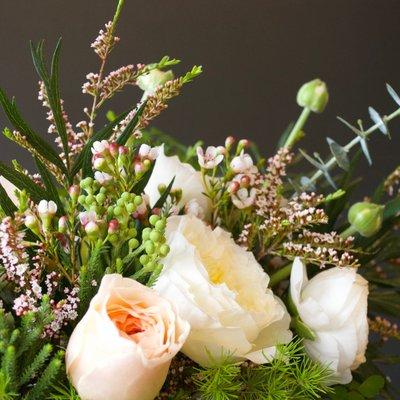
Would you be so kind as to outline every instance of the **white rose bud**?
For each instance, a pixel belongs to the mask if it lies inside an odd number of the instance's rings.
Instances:
[[[166,232],[167,242],[170,247],[170,252],[163,261],[164,268],[154,287],[157,292],[174,303],[182,317],[186,318],[191,326],[191,332],[182,350],[186,355],[202,366],[207,366],[229,354],[239,360],[248,359],[256,363],[266,363],[275,355],[276,345],[280,343],[288,343],[292,336],[289,330],[290,318],[283,303],[268,288],[269,278],[252,254],[236,244],[229,233],[220,228],[212,229],[198,218],[187,216],[176,216],[168,218]]]
[[[68,375],[82,400],[153,400],[158,394],[166,378],[171,360],[178,353],[190,330],[189,324],[178,317],[171,303],[161,297],[153,290],[142,285],[134,280],[114,274],[104,276],[97,294],[91,301],[89,309],[75,329],[69,341],[66,353],[66,365]]]
[[[192,166],[186,163],[182,163],[177,156],[169,157],[165,155],[163,146],[158,148],[158,156],[156,160],[152,174],[144,190],[145,194],[148,195],[150,207],[153,207],[161,195],[159,189],[160,186],[165,187],[175,178],[172,190],[178,189],[182,189],[182,195],[178,203],[178,207],[182,208],[191,200],[195,199],[204,211],[207,216],[211,211],[211,205],[209,199],[203,194],[205,190],[200,172],[195,170]]]
[[[137,86],[144,91],[142,100],[154,94],[158,87],[162,86],[167,82],[174,79],[174,73],[170,70],[166,71],[162,71],[157,69],[153,69],[148,73],[137,78]]]
[[[328,366],[334,371],[334,377],[340,384],[348,384],[352,379],[351,370],[356,369],[361,363],[365,362],[365,353],[368,341],[367,303],[368,291],[368,282],[352,268],[332,268],[319,273],[308,282],[306,267],[298,257],[293,264],[290,283],[290,291],[292,302],[296,307],[302,322],[308,326],[316,336],[315,340],[305,340],[304,344],[309,355],[314,359]]]

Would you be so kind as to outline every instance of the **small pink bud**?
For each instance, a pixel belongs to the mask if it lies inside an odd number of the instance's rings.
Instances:
[[[250,177],[246,175],[244,175],[240,180],[240,184],[241,186],[246,188],[250,186],[251,181]]]
[[[239,141],[238,146],[243,149],[244,148],[246,148],[250,146],[250,141],[246,139],[243,139]]]
[[[109,150],[110,154],[114,157],[118,155],[119,151],[119,147],[120,147],[117,143],[113,142],[109,145]]]
[[[119,229],[119,224],[118,220],[114,219],[110,221],[108,225],[108,232],[109,234],[113,234],[117,232]]]
[[[80,194],[80,187],[77,185],[73,185],[69,188],[68,192],[72,200],[74,200],[76,202]]]
[[[236,181],[232,181],[229,186],[228,191],[229,189],[229,193],[236,193],[240,188],[240,186],[239,182]]]
[[[228,136],[225,141],[225,146],[228,150],[235,142],[235,138],[232,136]]]
[[[67,231],[68,227],[68,220],[66,216],[61,216],[58,222],[58,228],[59,232],[64,233]]]
[[[129,153],[129,148],[125,146],[119,146],[119,149],[118,150],[120,155],[125,155]]]
[[[95,156],[94,159],[93,163],[93,167],[98,170],[102,169],[102,167],[104,167],[106,163],[106,160],[104,158]]]
[[[145,168],[142,162],[138,161],[137,160],[134,164],[134,169],[137,174],[141,173],[145,171]]]
[[[85,226],[85,230],[88,235],[93,235],[98,233],[100,229],[96,222],[90,221]]]
[[[218,154],[225,155],[226,155],[227,151],[225,147],[223,146],[218,146],[217,148]]]

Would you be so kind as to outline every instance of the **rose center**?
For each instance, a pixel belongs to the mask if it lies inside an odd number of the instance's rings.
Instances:
[[[120,332],[122,332],[129,336],[132,336],[136,334],[144,331],[144,327],[142,326],[142,322],[140,319],[133,316],[125,311],[109,311],[109,316],[116,326]]]

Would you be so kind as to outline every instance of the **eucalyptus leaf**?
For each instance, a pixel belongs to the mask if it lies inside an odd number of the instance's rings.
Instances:
[[[337,116],[337,119],[350,129],[357,135],[359,136],[363,136],[363,132],[354,126],[352,125],[341,117],[339,116]]]
[[[388,135],[389,133],[388,128],[387,130],[386,124],[380,115],[374,108],[370,106],[368,109],[370,117],[375,124],[379,125],[378,128],[383,134]]]
[[[303,176],[300,178],[300,182],[302,189],[308,191],[315,191],[316,187],[313,181],[309,178],[305,176]]]
[[[365,138],[360,137],[360,145],[363,152],[370,166],[371,164],[372,166],[372,160],[369,151],[367,143]]]
[[[332,139],[328,137],[327,140],[329,146],[333,156],[334,156],[339,167],[346,171],[348,171],[350,167],[350,162],[348,157],[347,152],[345,149]]]
[[[396,92],[392,87],[391,85],[387,84],[386,83],[386,87],[388,92],[395,102],[400,106],[400,98]]]

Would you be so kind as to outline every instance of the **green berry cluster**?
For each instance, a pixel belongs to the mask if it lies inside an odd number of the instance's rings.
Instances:
[[[164,258],[169,252],[169,247],[166,243],[165,233],[166,223],[166,217],[162,217],[157,215],[151,215],[149,219],[150,227],[146,227],[142,232],[142,238],[144,254],[140,256],[139,260],[143,267],[142,273],[152,273],[153,275],[157,275],[162,271],[162,266],[159,261],[160,258]]]
[[[80,182],[80,187],[87,193],[79,195],[78,199],[78,203],[84,207],[88,211],[95,211],[99,216],[105,212],[105,204],[108,196],[107,195],[109,190],[106,186],[101,186],[97,181],[90,177],[87,177]]]

